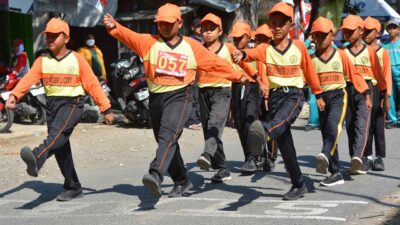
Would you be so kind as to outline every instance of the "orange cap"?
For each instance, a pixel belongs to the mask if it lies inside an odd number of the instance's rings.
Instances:
[[[269,38],[272,38],[272,32],[267,24],[264,24],[260,26],[251,34],[255,37],[257,35],[263,35]]]
[[[206,16],[201,19],[200,24],[201,25],[207,21],[209,21],[217,25],[221,30],[222,28],[222,23],[220,17],[217,16],[211,13],[208,13]]]
[[[363,29],[364,23],[361,17],[356,15],[349,15],[343,20],[342,27],[341,25],[340,29],[345,29],[354,30],[358,28],[358,27]]]
[[[181,20],[181,15],[180,8],[176,5],[168,3],[160,7],[157,12],[156,19],[153,21],[155,22],[164,21],[162,22],[174,23]]]
[[[270,18],[272,14],[277,13],[281,13],[288,17],[293,21],[293,10],[294,12],[293,6],[290,5],[284,2],[280,2],[276,4],[275,4],[268,13],[268,15]]]
[[[379,21],[378,20],[368,16],[364,21],[364,29],[372,30],[375,29],[378,31],[376,32],[381,32],[381,25]]]
[[[324,17],[319,16],[314,22],[313,22],[311,30],[311,33],[317,32],[328,33],[331,31],[334,32],[335,30],[335,28],[332,21]]]
[[[69,31],[70,33],[69,26],[65,21],[64,21],[59,18],[52,18],[47,24],[45,30],[41,33],[62,33],[60,32],[64,33],[69,36]]]
[[[230,37],[240,37],[246,34],[250,37],[251,37],[251,28],[249,24],[245,22],[244,22],[239,21],[234,24],[231,33],[227,36]]]

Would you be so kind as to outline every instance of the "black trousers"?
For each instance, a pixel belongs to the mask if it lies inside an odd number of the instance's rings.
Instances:
[[[185,127],[189,127],[190,125],[197,124],[201,123],[200,107],[199,98],[199,89],[197,80],[197,76],[196,75],[196,79],[193,85],[192,86],[193,98],[191,106],[191,110],[189,118],[185,124]]]
[[[64,189],[80,189],[81,187],[74,165],[69,138],[80,119],[83,112],[84,96],[77,97],[46,97],[47,107],[46,111],[47,119],[48,135],[42,144],[37,147],[33,151],[37,159],[39,169],[43,166],[46,160],[53,155],[55,156],[59,167],[65,179],[64,184]]]
[[[366,97],[356,91],[352,83],[347,83],[346,90],[348,94],[348,105],[346,115],[346,128],[348,137],[349,153],[351,157],[355,156],[361,158],[362,158],[367,141],[369,130],[371,113],[366,110],[365,98]],[[372,82],[367,82],[370,90],[372,90]]]
[[[223,148],[223,143],[221,139],[229,111],[231,96],[231,88],[224,88],[206,87],[204,88],[200,88],[199,95],[199,99],[202,123],[203,131],[205,142],[204,152],[210,155],[212,160],[212,167],[215,169],[226,167],[225,162],[226,159]]]
[[[291,124],[293,124],[301,111],[304,101],[304,95],[302,89],[285,87],[285,88],[274,89],[270,91],[269,95],[268,108],[269,116],[266,121],[262,121],[264,128],[274,141],[276,140],[287,170],[288,170],[293,187],[300,187],[303,185],[304,181],[298,162],[295,148],[291,132]]]
[[[276,140],[269,140],[263,150],[263,156],[275,162],[275,161],[277,158],[278,146]],[[260,100],[260,120],[264,121],[271,120],[269,119],[270,115],[269,112],[265,110],[265,104],[264,97],[261,97]]]
[[[259,89],[258,84],[252,83],[245,85],[234,83],[232,85],[232,93],[231,108],[235,126],[238,132],[245,158],[247,159],[251,152],[247,144],[248,130],[251,123],[258,119],[260,111],[259,100],[261,95]]]
[[[319,118],[321,131],[323,140],[322,153],[326,156],[329,161],[329,170],[332,174],[339,171],[338,140],[343,128],[343,124],[345,117],[347,106],[347,94],[345,89],[341,89],[339,90],[327,91],[322,94],[323,99],[326,104],[324,111],[319,111]]]
[[[158,145],[156,152],[156,156],[150,165],[150,172],[154,171],[158,173],[163,181],[163,176],[167,171],[176,185],[178,185],[186,183],[187,179],[186,169],[180,152],[178,141],[183,131],[183,129],[190,115],[193,95],[192,90],[192,86],[187,86],[178,90],[162,93],[150,93],[149,102],[150,113],[154,135]]]
[[[381,106],[380,102],[381,102],[382,98],[379,90],[375,84],[373,87],[373,94],[372,96],[373,106],[371,114],[371,125],[369,131],[368,139],[364,154],[364,156],[372,156],[373,140],[375,141],[375,152],[376,156],[383,157],[387,156],[386,155],[385,132],[385,112]]]

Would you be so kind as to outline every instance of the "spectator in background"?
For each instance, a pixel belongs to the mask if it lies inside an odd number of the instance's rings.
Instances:
[[[93,34],[89,34],[86,38],[85,42],[85,46],[80,48],[77,52],[82,55],[88,62],[92,69],[94,73],[99,79],[107,80],[104,62],[103,55],[103,54],[99,48],[95,45],[95,38]]]
[[[30,67],[28,57],[26,52],[25,52],[23,40],[19,39],[17,39],[13,41],[12,51],[13,49],[12,62],[12,68],[11,66],[12,71],[10,75],[9,73],[10,78],[11,80],[11,76],[15,76],[20,79],[29,71]]]
[[[203,42],[201,31],[200,18],[195,18],[192,23],[192,27],[191,28],[193,32],[193,33],[190,37],[200,42],[200,43],[204,43]]]
[[[388,121],[386,125],[386,129],[397,127],[398,123],[398,118],[397,114],[398,106],[398,100],[400,92],[400,41],[399,37],[400,31],[400,25],[399,21],[393,20],[388,22],[386,29],[389,35],[389,40],[382,41],[382,46],[389,51],[391,65],[393,86],[392,84],[392,94],[390,97],[390,104],[391,106],[387,116]]]

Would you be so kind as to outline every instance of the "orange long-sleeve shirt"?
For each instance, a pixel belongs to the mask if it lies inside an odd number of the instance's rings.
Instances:
[[[71,50],[68,54],[61,59],[55,59],[49,54],[39,57],[34,63],[31,69],[21,80],[11,93],[13,95],[19,100],[28,92],[31,86],[42,80],[46,95],[46,96],[75,97],[84,95],[86,91],[94,100],[99,107],[101,112],[104,112],[111,107],[110,102],[100,86],[98,79],[94,74],[90,66],[83,56]]]
[[[368,90],[368,86],[367,84],[361,75],[357,70],[355,66],[353,65],[351,61],[347,56],[347,55],[343,50],[339,49],[338,50],[338,51],[341,57],[343,65],[343,72],[346,77],[352,82],[354,87],[359,93],[363,93]]]
[[[344,50],[351,61],[357,69],[358,71],[365,80],[371,80],[373,83],[376,82],[380,91],[387,91],[387,86],[385,78],[382,73],[382,70],[375,50],[372,46],[364,45],[362,49],[357,54],[352,52],[348,47]]]
[[[300,41],[290,39],[287,48],[282,52],[273,45],[269,45],[264,43],[257,46],[256,48],[244,50],[245,56],[244,61],[260,61],[266,64],[266,73],[269,80],[269,83],[272,88],[287,86],[302,88],[304,85],[303,75],[313,93],[317,95],[323,92],[320,86],[318,77],[313,67],[310,56],[308,54],[305,45]]]
[[[117,23],[114,29],[109,30],[110,34],[130,48],[144,59],[144,66],[149,85],[150,92],[157,93],[172,91],[193,83],[195,79],[196,70],[202,70],[214,75],[233,81],[239,81],[242,73],[233,69],[230,64],[205,48],[197,41],[187,37],[183,37],[173,46],[164,41],[162,37],[158,35],[143,34],[137,33]]]
[[[228,43],[221,43],[221,47],[215,52],[215,54],[229,63],[234,69],[242,72],[242,75],[249,76],[249,78],[250,82],[254,82],[254,80],[250,78],[255,75],[257,73],[249,63],[241,62],[238,64],[233,63],[231,57],[231,55],[236,49],[232,44]],[[230,86],[231,82],[228,80],[220,76],[216,76],[212,74],[209,74],[208,71],[200,70],[198,76],[199,74],[198,82],[200,87],[213,87]]]
[[[390,97],[392,94],[392,76],[391,67],[390,56],[388,51],[382,47],[379,47],[377,51],[376,52],[381,66],[382,72],[383,76],[384,75],[386,83],[387,93]]]

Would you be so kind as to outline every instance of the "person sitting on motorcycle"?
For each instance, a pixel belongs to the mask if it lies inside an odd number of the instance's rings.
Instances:
[[[23,40],[19,39],[15,39],[12,46],[13,54],[12,60],[11,73],[8,74],[7,81],[7,86],[15,86],[15,84],[19,82],[19,81],[29,70],[30,69],[29,60],[26,52],[25,52]]]

